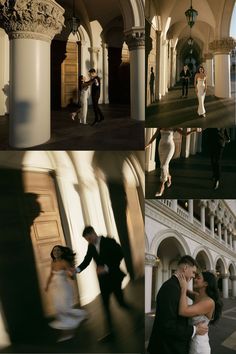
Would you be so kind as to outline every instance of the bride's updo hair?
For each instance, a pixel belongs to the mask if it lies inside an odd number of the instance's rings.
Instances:
[[[210,323],[214,323],[219,320],[220,317],[222,312],[223,304],[220,298],[220,295],[217,283],[217,279],[213,273],[206,271],[205,270],[202,274],[204,281],[207,282],[208,286],[206,288],[206,294],[211,298],[212,298],[215,303],[215,309],[214,311],[212,321],[211,319]]]

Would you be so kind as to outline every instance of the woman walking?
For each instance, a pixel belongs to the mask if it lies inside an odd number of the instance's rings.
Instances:
[[[206,117],[206,111],[204,105],[205,98],[207,87],[205,71],[203,66],[200,66],[197,73],[195,74],[194,83],[195,89],[198,99],[198,115],[201,116]]]

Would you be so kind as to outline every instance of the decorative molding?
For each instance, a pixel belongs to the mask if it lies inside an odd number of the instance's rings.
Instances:
[[[204,56],[205,61],[206,60],[213,59],[213,54],[211,53],[205,53]]]
[[[216,54],[228,54],[234,49],[236,45],[236,41],[234,38],[230,37],[226,38],[224,38],[219,40],[215,40],[209,44],[209,49],[213,51],[215,55]]]
[[[145,32],[142,28],[142,30],[135,30],[128,34],[126,34],[125,40],[128,46],[130,51],[137,49],[140,49],[145,48]]]
[[[214,252],[228,258],[233,259],[235,258],[235,251],[220,242],[219,238],[214,238],[207,233],[203,231],[200,227],[195,225],[175,212],[175,211],[159,200],[145,200],[145,216],[150,218],[159,223],[167,227],[177,231],[186,237],[197,242],[202,243],[202,239],[207,243],[204,245]],[[198,235],[198,240],[196,239],[196,235]]]
[[[6,0],[0,0],[0,25],[6,32],[9,36],[9,39],[37,39],[50,42],[56,34],[60,33],[64,25],[64,17],[63,15],[65,10],[53,0],[16,0],[12,1]]]
[[[156,256],[152,254],[148,253],[145,253],[145,265],[155,267],[157,267],[159,262],[160,262],[160,259]]]

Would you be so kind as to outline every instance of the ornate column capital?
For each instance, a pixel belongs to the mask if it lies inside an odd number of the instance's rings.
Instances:
[[[231,279],[229,280],[236,281],[236,275],[231,275],[229,278]]]
[[[91,54],[92,53],[98,54],[100,50],[100,47],[92,47],[88,48],[88,50]]]
[[[11,1],[7,0],[0,0],[0,25],[7,33],[10,39],[26,38],[27,39],[37,39],[50,42],[56,34],[60,33],[64,24],[64,9],[53,0],[42,0],[38,1],[32,0],[15,0]]]
[[[207,205],[207,200],[200,200],[199,204],[201,208],[202,207],[205,207],[206,209]]]
[[[205,61],[206,60],[213,59],[213,53],[205,53],[204,56]]]
[[[126,33],[125,40],[128,46],[130,51],[137,49],[144,49],[145,47],[145,33],[144,29],[139,29],[141,30],[133,30],[132,32],[128,33]]]
[[[221,278],[224,279],[228,279],[229,278],[229,274],[223,274],[225,273],[221,274]]]
[[[151,266],[153,267],[157,267],[159,262],[160,261],[158,257],[154,255],[149,253],[145,253],[145,265]]]
[[[228,54],[230,53],[232,49],[234,49],[236,45],[236,41],[234,38],[230,37],[226,38],[224,38],[219,40],[215,40],[209,44],[209,49],[215,53],[213,54]]]

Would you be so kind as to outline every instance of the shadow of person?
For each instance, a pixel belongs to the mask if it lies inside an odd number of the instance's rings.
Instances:
[[[31,238],[31,228],[35,219],[41,212],[37,194],[29,193],[24,193],[22,178],[22,174],[20,170],[1,169],[0,178],[0,195],[1,199],[0,212],[1,216],[0,221],[0,299],[8,333],[12,344],[23,343],[38,343],[52,340],[51,332],[48,328],[44,315],[42,307],[37,275],[35,260]]]
[[[4,114],[8,116],[9,114],[9,96],[10,86],[9,84],[5,84],[3,88],[2,89],[3,92],[6,97],[5,102],[5,111],[6,113]]]

